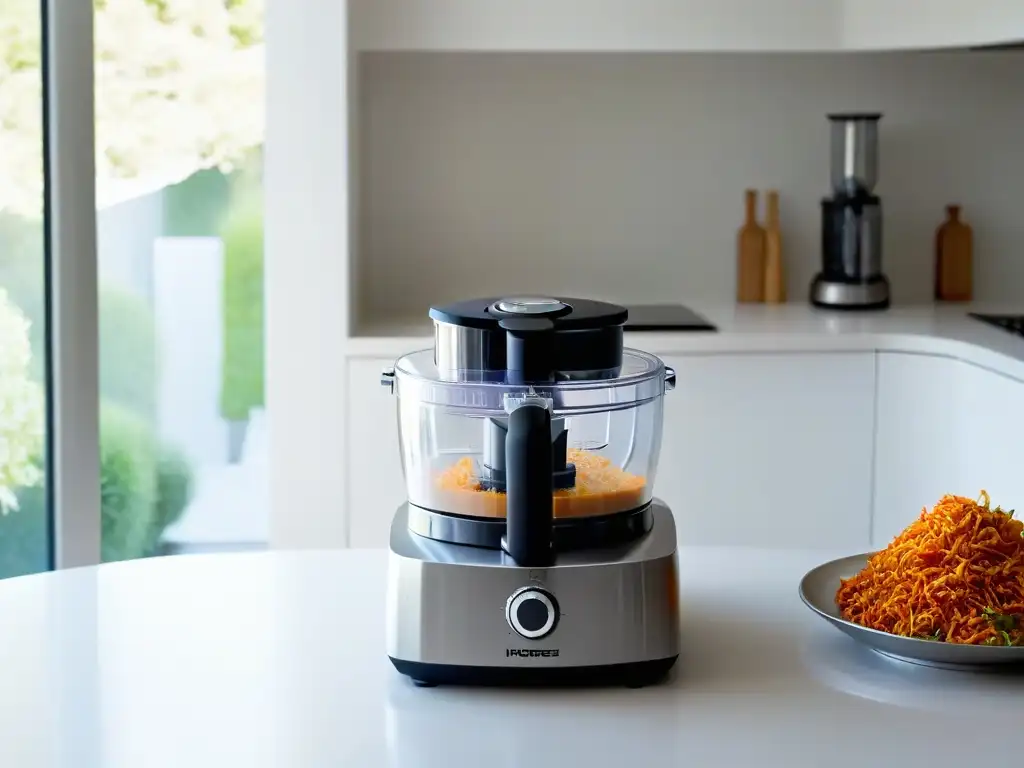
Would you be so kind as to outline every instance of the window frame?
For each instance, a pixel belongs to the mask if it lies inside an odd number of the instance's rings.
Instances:
[[[59,569],[99,564],[101,553],[97,269],[95,188],[93,0],[41,0],[45,199],[44,204],[45,253],[47,449],[46,494],[51,523],[50,547],[52,568]]]
[[[264,174],[265,235],[265,378],[269,447],[270,516],[269,546],[277,550],[348,546],[347,492],[345,487],[347,358],[345,349],[350,330],[350,106],[355,58],[349,43],[350,3],[345,0],[266,0],[266,122]]]

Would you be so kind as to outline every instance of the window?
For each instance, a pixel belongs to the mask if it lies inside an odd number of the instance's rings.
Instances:
[[[46,483],[47,297],[44,198],[45,183],[42,56],[43,16],[38,0],[8,0],[0,5],[0,274],[0,578],[47,570],[51,563],[51,524]]]
[[[325,6],[312,0],[270,4],[272,151],[264,157],[267,66],[264,61],[264,0],[3,0],[0,7],[0,494],[0,577],[60,567],[186,551],[262,548],[269,542],[271,479],[275,494],[274,545],[289,546],[345,541],[344,493],[333,470],[344,457],[337,429],[321,434],[309,425],[341,423],[345,359],[328,353],[347,332],[346,260],[337,258],[347,247],[347,3]],[[264,281],[264,173],[272,221],[270,279]],[[274,399],[274,443],[269,445],[264,370]],[[271,283],[269,325],[264,320],[264,282]]]
[[[108,561],[179,552],[260,547],[266,545],[269,514],[264,379],[262,150],[264,138],[263,0],[94,0],[97,242],[98,254],[102,559]]]

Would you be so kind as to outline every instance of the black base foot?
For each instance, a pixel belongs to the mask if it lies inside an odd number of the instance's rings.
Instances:
[[[408,676],[417,687],[433,687],[439,685],[531,687],[594,687],[625,686],[631,688],[642,688],[665,681],[678,656],[668,658],[622,664],[576,667],[518,668],[430,664],[391,658],[392,663],[401,674]]]
[[[632,689],[639,689],[662,683],[667,677],[667,673],[661,675],[638,678],[629,680],[624,683],[625,687]]]

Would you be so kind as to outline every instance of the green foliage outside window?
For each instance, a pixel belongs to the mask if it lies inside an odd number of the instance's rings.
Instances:
[[[41,385],[30,378],[30,359],[29,324],[23,313],[11,302],[4,290],[0,287],[0,515],[4,516],[19,509],[16,493],[19,488],[38,484],[42,477],[36,460],[43,446],[43,426],[45,422],[44,401]]]
[[[262,197],[256,184],[239,185],[221,233],[224,250],[224,281],[223,285],[224,339],[221,414],[228,421],[244,421],[253,409],[264,405],[264,345],[263,252],[264,246]]]
[[[153,553],[165,529],[178,519],[189,503],[194,486],[193,473],[187,461],[170,446],[160,445],[154,426],[157,352],[153,314],[146,301],[106,284],[99,289],[101,376],[100,438],[102,555],[105,561],[141,557]],[[38,393],[38,410],[20,406],[16,412],[34,414],[28,423],[17,426],[20,444],[31,442],[32,451],[19,451],[17,482],[10,481],[17,508],[0,517],[0,578],[38,571],[47,562],[47,521],[42,469],[44,465],[42,391],[45,310],[39,223],[6,218],[0,221],[0,285],[8,303],[0,302],[0,347],[28,373],[20,380]],[[8,316],[22,320],[5,324],[2,306],[9,306]],[[2,330],[7,326],[19,329],[20,335]],[[4,486],[4,472],[0,465],[0,486]],[[4,416],[0,424],[13,422]]]

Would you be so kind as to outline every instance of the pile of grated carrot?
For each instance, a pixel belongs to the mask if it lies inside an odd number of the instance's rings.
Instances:
[[[863,626],[902,636],[962,644],[1024,645],[1024,523],[998,507],[991,508],[988,493],[982,490],[978,500],[946,494],[930,511],[926,510],[884,549],[871,557],[862,572],[842,581],[835,597],[842,618]]]
[[[630,510],[642,506],[647,500],[645,477],[625,472],[607,458],[586,450],[568,449],[566,459],[577,467],[575,487],[553,491],[553,514],[555,518],[578,517],[608,514]],[[506,516],[506,495],[501,492],[482,489],[473,458],[463,457],[437,477],[437,498],[434,503],[435,507],[452,513],[473,516],[502,518]]]

